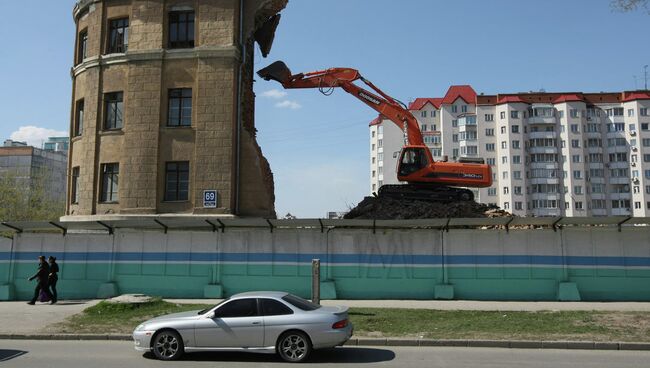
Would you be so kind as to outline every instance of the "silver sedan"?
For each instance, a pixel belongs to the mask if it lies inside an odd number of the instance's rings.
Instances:
[[[301,362],[307,359],[313,349],[330,348],[344,344],[352,335],[353,325],[348,321],[348,307],[327,307],[318,305],[296,296],[283,292],[249,292],[235,295],[215,306],[204,310],[170,314],[149,320],[139,325],[133,332],[136,351],[152,351],[157,358],[164,360],[176,360],[185,352],[202,351],[246,351],[264,353],[277,353],[285,360],[291,362]]]

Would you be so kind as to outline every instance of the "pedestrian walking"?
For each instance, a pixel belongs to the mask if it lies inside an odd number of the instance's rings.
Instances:
[[[43,292],[51,299],[52,295],[49,290],[48,284],[49,268],[48,264],[45,259],[46,258],[42,255],[38,257],[39,263],[38,269],[36,273],[27,280],[31,281],[37,279],[37,283],[32,300],[26,304],[34,305],[39,296],[40,293]]]
[[[56,257],[49,256],[48,260],[49,266],[49,272],[48,281],[52,296],[51,304],[55,304],[58,300],[58,296],[56,287],[58,279],[59,266],[56,262]]]

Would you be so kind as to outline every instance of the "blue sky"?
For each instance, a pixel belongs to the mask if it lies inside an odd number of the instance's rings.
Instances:
[[[635,89],[634,74],[638,77],[637,87],[643,87],[642,66],[650,63],[650,15],[643,12],[625,13],[612,12],[608,0],[541,1],[501,0],[484,1],[330,0],[325,3],[303,0],[290,0],[279,27],[271,54],[265,59],[256,52],[255,65],[256,71],[276,60],[284,60],[295,73],[338,66],[355,68],[389,94],[405,102],[416,97],[440,97],[451,84],[471,84],[477,92],[504,93],[544,89],[548,91],[615,91]],[[326,98],[316,90],[289,90],[285,96],[264,97],[264,93],[279,87],[276,83],[257,80],[254,87],[257,94],[256,119],[259,142],[275,173],[277,213],[280,217],[289,212],[300,217],[323,217],[327,211],[341,211],[353,206],[368,194],[369,180],[368,122],[377,114],[341,90]],[[23,127],[20,136],[43,134],[38,130],[23,128],[27,126],[67,132],[69,123],[71,82],[69,74],[74,46],[73,0],[24,0],[19,2],[0,1],[0,13],[13,15],[0,22],[0,33],[6,41],[0,55],[0,107],[3,114],[0,123],[0,138],[7,138]]]

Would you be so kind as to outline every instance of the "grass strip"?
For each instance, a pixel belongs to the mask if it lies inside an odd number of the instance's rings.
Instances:
[[[355,336],[381,337],[428,338],[434,339],[555,340],[592,341],[633,341],[646,342],[650,341],[650,312],[556,311],[528,312],[498,311],[447,311],[419,309],[352,308],[349,313],[351,320],[355,327]],[[203,304],[174,304],[155,298],[152,302],[133,304],[120,304],[103,301],[69,318],[64,322],[48,326],[45,332],[56,333],[97,333],[130,334],[139,323],[156,316],[190,310],[199,310],[210,306]]]

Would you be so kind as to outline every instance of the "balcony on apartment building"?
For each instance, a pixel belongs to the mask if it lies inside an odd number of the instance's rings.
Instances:
[[[460,115],[458,118],[458,124],[459,132],[472,130],[476,131],[477,124],[476,115],[470,114],[463,114],[465,115]]]
[[[533,104],[529,109],[527,121],[529,125],[536,124],[556,124],[555,110],[552,104]]]
[[[528,137],[530,139],[556,139],[557,137],[557,132],[553,131],[537,130],[539,131],[529,130]]]

